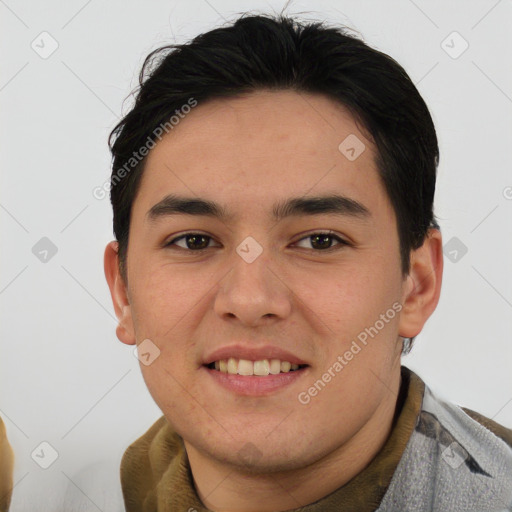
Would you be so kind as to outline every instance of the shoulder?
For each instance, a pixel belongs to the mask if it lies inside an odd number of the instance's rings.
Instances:
[[[420,409],[413,432],[379,509],[380,512],[402,510],[425,512],[429,510],[450,510],[455,512],[483,510],[505,510],[512,505],[512,463],[511,430],[480,414],[444,400],[425,385]]]
[[[182,442],[180,437],[173,430],[165,417],[166,416],[162,416],[141,436],[131,444],[129,446],[124,453],[122,461],[122,468],[127,467],[131,464],[143,464],[149,466],[153,470],[163,462],[168,463],[171,458],[178,454],[182,448]]]
[[[492,420],[478,413],[446,401],[432,393],[427,385],[425,392],[420,422],[417,427],[417,431],[433,441],[432,452],[438,461],[434,473],[438,475],[443,483],[439,485],[448,487],[452,495],[465,494],[459,499],[465,499],[468,507],[472,506],[481,507],[486,501],[497,507],[511,506],[512,502],[512,489],[510,483],[512,479],[512,431]],[[452,478],[457,475],[456,483]],[[491,489],[494,496],[490,498]]]
[[[141,436],[128,447],[122,457],[120,470],[121,476],[121,483],[125,502],[126,510],[138,510],[138,506],[146,500],[156,500],[156,487],[172,461],[181,457],[184,450],[183,442],[180,436],[176,434],[164,416],[162,416]]]
[[[8,510],[10,501],[13,482],[13,465],[14,457],[12,449],[7,438],[5,426],[1,418],[0,419],[0,510]]]
[[[436,438],[443,446],[455,442],[464,448],[469,455],[473,455],[491,468],[495,465],[497,456],[506,462],[507,470],[512,472],[512,430],[486,417],[479,413],[447,401],[436,395],[426,386],[422,407],[422,411],[416,429],[429,437]]]
[[[512,430],[484,416],[479,413],[467,408],[462,407],[461,409],[470,417],[491,432],[496,436],[504,441],[508,446],[512,448]]]

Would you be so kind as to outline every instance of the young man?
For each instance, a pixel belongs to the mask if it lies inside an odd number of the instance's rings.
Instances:
[[[211,510],[216,511],[465,511],[504,510],[512,506],[512,431],[475,413],[441,401],[416,374],[401,365],[401,358],[436,307],[440,293],[443,263],[441,235],[432,213],[439,145],[427,107],[404,70],[393,60],[340,30],[281,17],[243,16],[232,25],[203,34],[189,44],[158,49],[146,59],[136,103],[112,134],[113,169],[111,191],[116,239],[105,250],[105,271],[119,323],[116,336],[125,344],[137,344],[144,380],[164,416],[126,450],[120,469],[126,511],[130,512]]]

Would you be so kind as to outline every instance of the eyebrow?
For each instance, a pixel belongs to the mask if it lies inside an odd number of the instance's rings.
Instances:
[[[308,196],[292,198],[277,203],[273,206],[272,213],[273,220],[278,221],[288,217],[297,216],[331,214],[342,216],[348,216],[363,219],[371,217],[369,209],[359,202],[346,196],[335,194],[333,195],[308,197]],[[160,218],[180,214],[212,217],[227,221],[233,217],[223,206],[213,201],[200,198],[179,196],[170,194],[149,209],[146,215],[150,221],[155,221]]]

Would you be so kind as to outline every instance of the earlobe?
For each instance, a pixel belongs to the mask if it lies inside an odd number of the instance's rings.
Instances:
[[[116,329],[116,334],[119,340],[124,343],[133,346],[136,342],[130,304],[125,283],[121,275],[119,268],[118,245],[118,241],[112,241],[106,247],[104,255],[104,269],[105,275],[110,291],[116,316],[118,320],[118,325]]]
[[[435,309],[439,301],[442,279],[443,267],[442,238],[439,230],[431,228],[422,246],[411,253],[410,273],[404,281],[402,302],[403,308],[401,314],[399,326],[399,335],[405,338],[412,338],[420,333],[425,323]]]

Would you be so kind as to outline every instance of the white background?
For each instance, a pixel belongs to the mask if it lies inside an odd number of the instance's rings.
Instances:
[[[120,343],[115,336],[115,318],[103,272],[103,248],[113,237],[109,199],[95,200],[91,191],[110,177],[107,135],[131,102],[123,102],[135,85],[142,61],[149,51],[168,42],[182,42],[247,10],[262,12],[280,11],[286,2],[203,0],[141,2],[114,0],[31,1],[1,0],[0,5],[1,66],[0,83],[1,120],[0,257],[1,352],[0,357],[0,412],[16,455],[15,483],[12,511],[59,511],[65,495],[76,504],[67,510],[115,510],[121,504],[116,476],[122,451],[161,415],[146,389],[132,348]],[[347,25],[359,31],[367,43],[391,55],[404,66],[430,108],[437,128],[441,152],[435,207],[445,242],[456,236],[468,249],[455,263],[446,258],[441,302],[404,362],[444,398],[477,411],[512,428],[512,171],[512,69],[509,64],[512,53],[512,3],[508,1],[338,1],[292,2],[285,12]],[[59,453],[56,461],[44,471],[30,455],[45,440]],[[44,264],[31,249],[43,237],[49,238],[59,251]],[[59,43],[56,52],[43,60],[30,44],[52,48],[45,30]],[[458,52],[465,42],[452,32],[457,31],[470,47],[456,59],[444,51]]]

